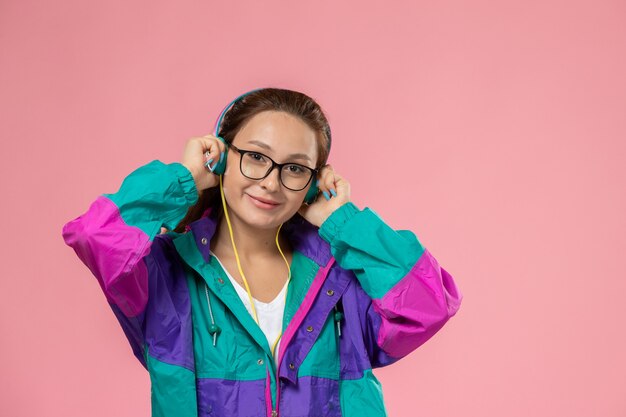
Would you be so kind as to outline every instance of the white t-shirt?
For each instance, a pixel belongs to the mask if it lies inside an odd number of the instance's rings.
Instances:
[[[285,305],[285,293],[287,290],[288,282],[287,280],[282,289],[275,299],[268,303],[261,302],[253,297],[254,302],[259,322],[260,327],[265,335],[271,348],[276,340],[282,329],[282,324]],[[216,255],[210,250],[211,255],[216,258],[230,280],[237,293],[248,311],[250,315],[254,317],[248,294],[245,288],[238,283],[227,270]],[[280,340],[276,346],[274,353],[275,363],[278,363],[278,353],[280,344]]]

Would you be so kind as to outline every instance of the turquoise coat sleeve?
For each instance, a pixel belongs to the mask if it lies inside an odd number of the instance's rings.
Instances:
[[[362,302],[362,315],[367,318],[373,331],[363,333],[372,339],[364,342],[377,348],[370,351],[371,356],[382,351],[383,355],[371,357],[372,363],[383,365],[405,356],[431,338],[459,309],[463,297],[453,278],[421,243],[411,230],[394,230],[385,223],[376,212],[368,208],[361,210],[351,201],[337,208],[319,228],[319,235],[330,244],[333,256],[342,268],[353,271],[363,290],[369,298]]]

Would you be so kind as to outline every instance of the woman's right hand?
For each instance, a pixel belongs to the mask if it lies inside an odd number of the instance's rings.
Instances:
[[[212,159],[210,166],[213,167],[218,163],[223,152],[225,152],[225,144],[214,135],[210,134],[202,137],[195,137],[188,140],[185,146],[181,163],[192,173],[197,188],[199,192],[203,190],[217,186],[219,183],[219,179],[218,175],[212,173],[205,165],[207,161]]]

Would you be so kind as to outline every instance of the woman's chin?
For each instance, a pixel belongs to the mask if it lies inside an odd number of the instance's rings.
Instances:
[[[268,214],[270,213],[263,213],[247,212],[246,214],[245,221],[251,226],[260,229],[274,229],[280,225],[288,221],[292,216],[287,216],[282,213]]]

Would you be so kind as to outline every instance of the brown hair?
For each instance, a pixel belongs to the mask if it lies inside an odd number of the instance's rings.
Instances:
[[[287,89],[271,88],[264,88],[249,93],[238,99],[223,116],[217,135],[221,137],[229,144],[233,141],[236,135],[253,116],[264,111],[282,111],[299,118],[309,126],[312,130],[316,132],[318,157],[316,168],[324,166],[327,162],[330,150],[331,136],[330,127],[327,119],[321,108],[315,100],[303,93]],[[216,209],[221,212],[221,200],[219,187],[214,187],[199,192],[199,197],[197,203],[190,207],[186,215],[173,231],[180,233],[185,232],[185,227],[202,216],[208,208]]]

